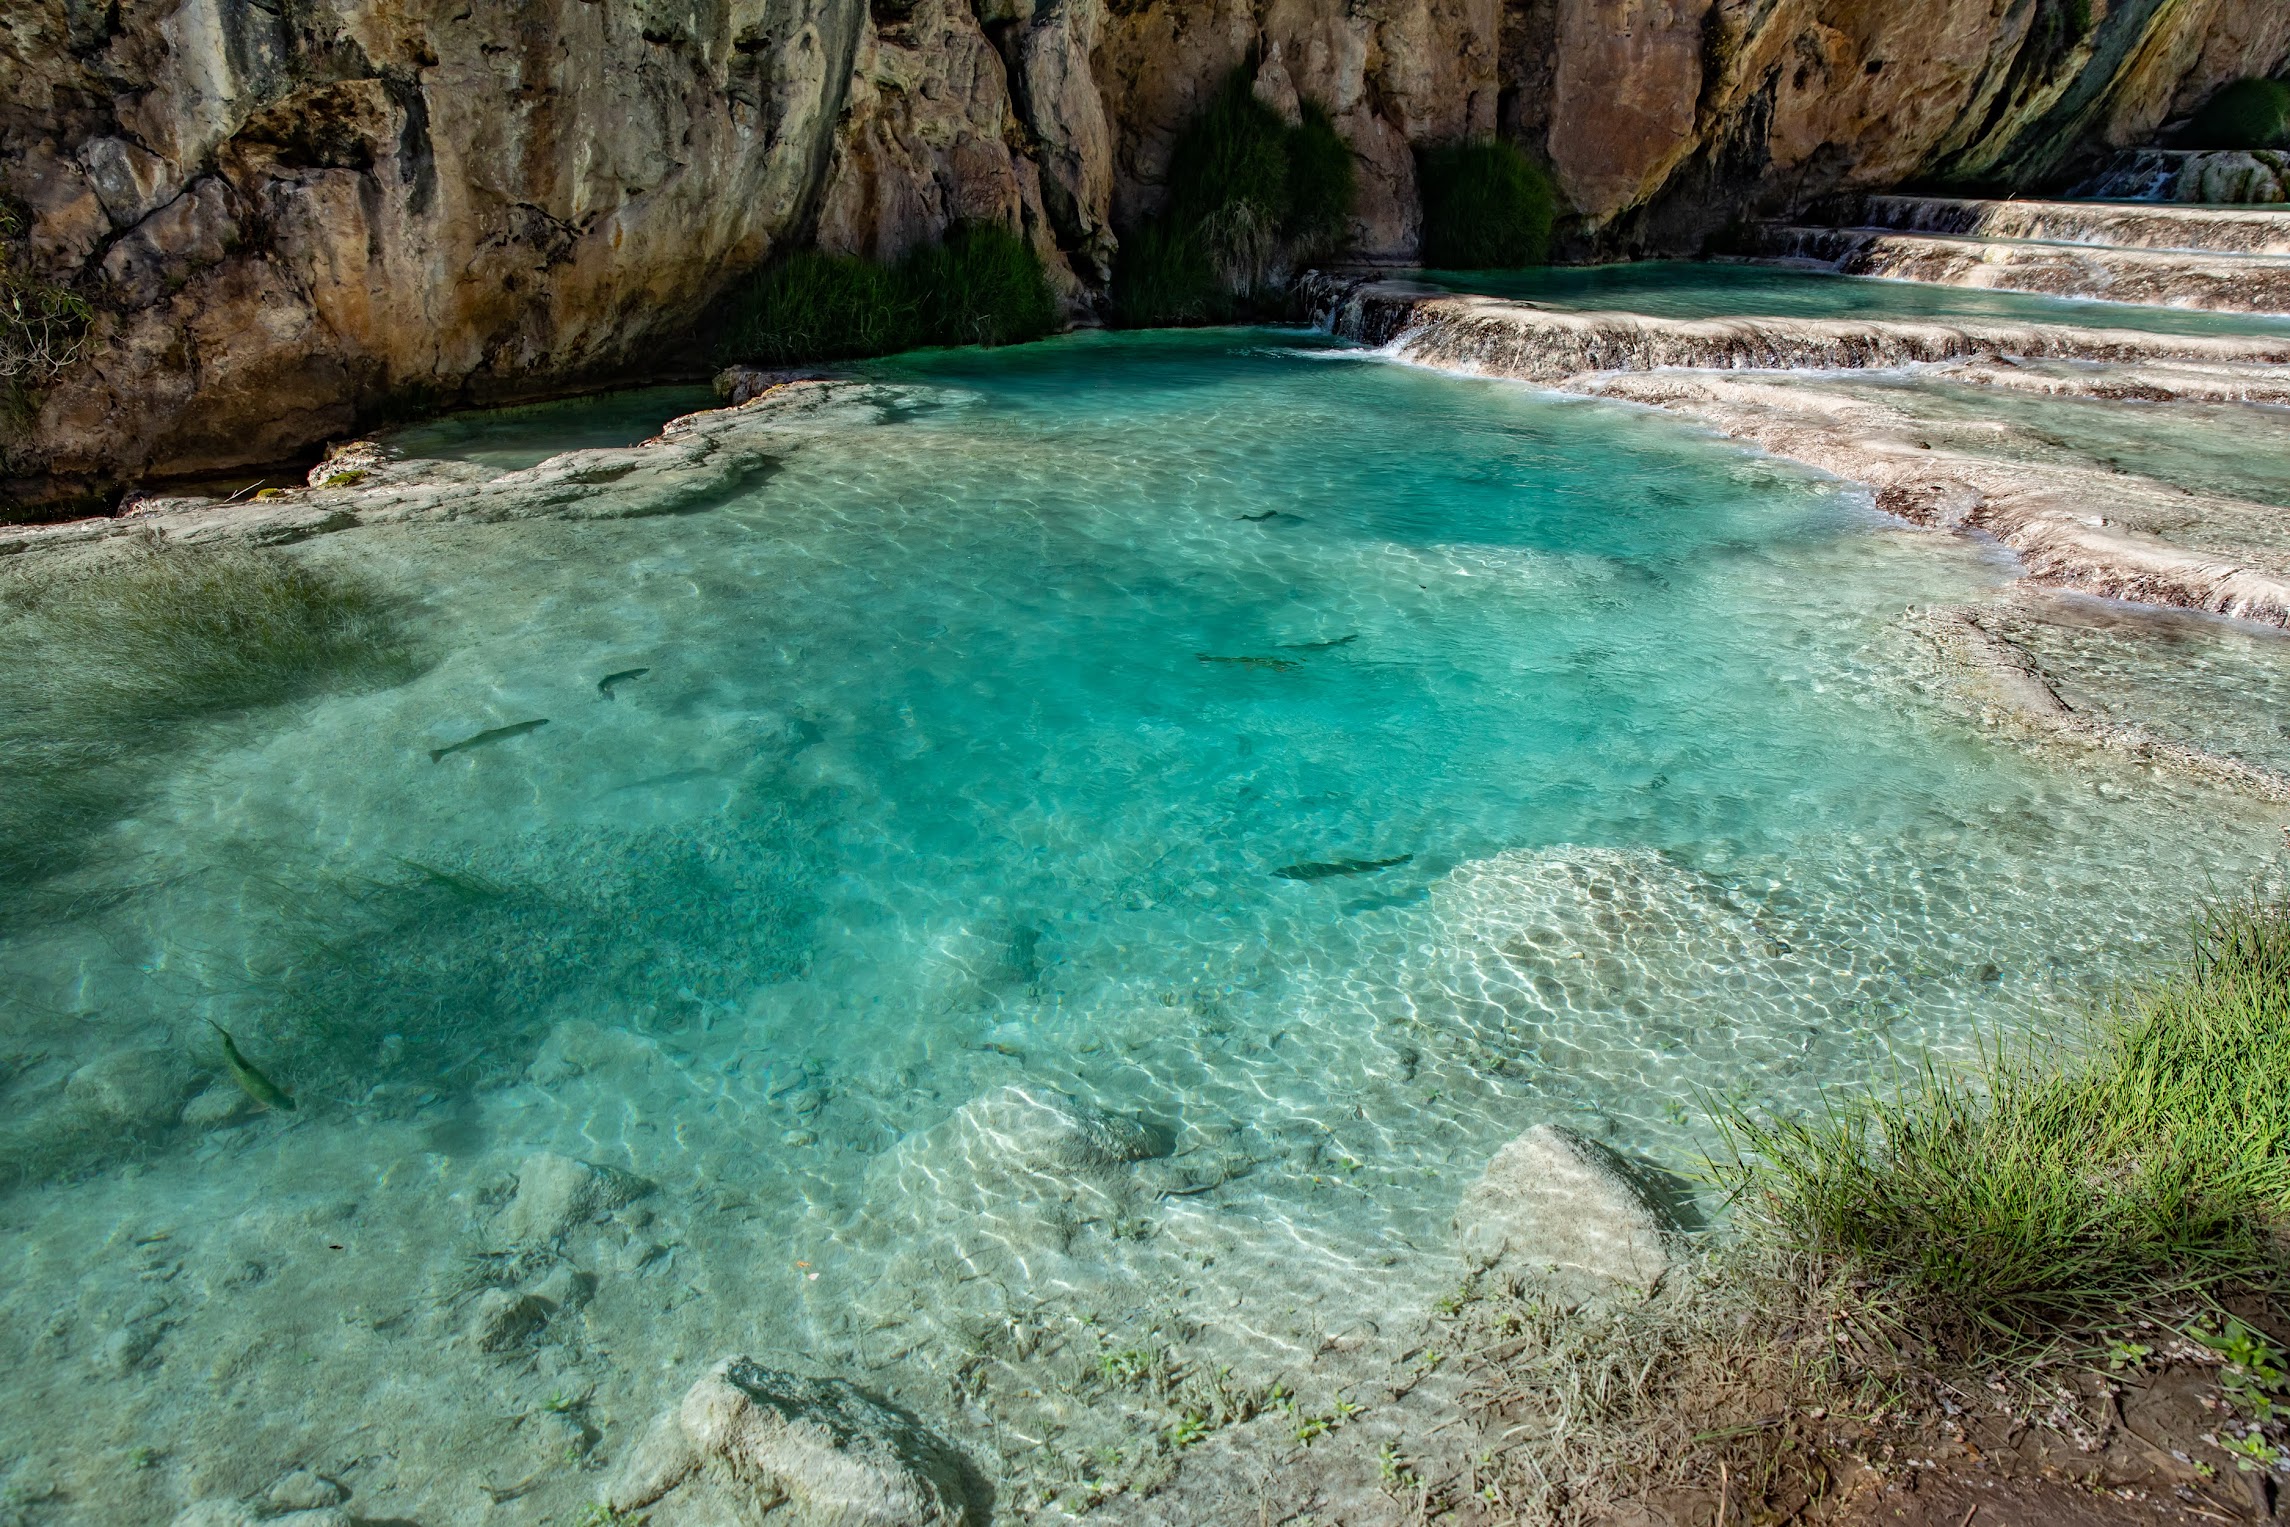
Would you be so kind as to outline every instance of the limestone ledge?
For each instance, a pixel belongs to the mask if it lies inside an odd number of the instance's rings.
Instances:
[[[142,535],[192,543],[228,540],[253,545],[287,544],[363,525],[415,522],[485,522],[532,518],[623,519],[696,512],[712,507],[771,472],[780,458],[820,434],[838,434],[883,421],[905,393],[897,386],[815,377],[763,386],[735,405],[668,420],[658,435],[631,447],[568,450],[522,470],[503,472],[474,463],[404,455],[385,439],[362,439],[333,448],[302,485],[223,503],[206,497],[154,496],[135,501],[123,515],[0,530],[0,556],[77,546]]]
[[[2020,369],[2021,359],[2129,367],[2128,377],[2055,364],[2028,377],[2029,390],[2165,400],[2186,396],[2264,401],[2282,397],[2290,339],[2176,335],[2034,324],[1740,318],[1674,321],[1629,313],[1563,312],[1484,297],[1457,296],[1401,282],[1344,283],[1319,276],[1313,294],[1321,326],[1427,367],[1524,381],[1663,408],[1802,463],[1873,487],[1879,507],[1918,524],[1991,535],[2020,554],[2028,579],[2113,597],[2290,627],[2290,564],[2233,532],[2283,520],[2273,507],[2196,494],[2092,467],[2009,460],[1935,447],[1924,424],[1865,400],[1848,400],[1762,372],[1921,368],[1994,384]],[[2160,532],[2194,523],[2211,530],[2201,547],[2172,542]]]
[[[2290,313],[2290,258],[2262,253],[2205,253],[1878,230],[1779,227],[1767,231],[1757,251],[1767,256],[1846,275],[1914,281],[1925,284],[2214,311],[2266,314]]]

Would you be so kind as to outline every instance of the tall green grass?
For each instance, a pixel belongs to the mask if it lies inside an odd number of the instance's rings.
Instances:
[[[1356,193],[1356,162],[1324,109],[1307,102],[1293,128],[1255,96],[1250,72],[1236,69],[1184,132],[1172,150],[1163,212],[1125,237],[1112,284],[1118,320],[1127,326],[1170,326],[1228,321],[1252,309],[1282,269],[1341,251]]]
[[[1418,154],[1418,175],[1423,209],[1422,260],[1429,267],[1445,269],[1511,268],[1541,264],[1547,259],[1558,197],[1548,177],[1524,153],[1508,143],[1490,141],[1429,148]]]
[[[2185,140],[2189,147],[2217,149],[2263,149],[2290,146],[2290,84],[2263,78],[2245,78],[2228,84],[2211,97],[2190,124]]]
[[[778,366],[883,355],[922,345],[1011,344],[1040,338],[1058,326],[1058,308],[1038,255],[1019,236],[995,224],[964,224],[953,229],[941,244],[916,249],[894,268],[847,256],[803,250],[769,264],[735,293],[724,308],[720,359]]]
[[[1838,1100],[1816,1116],[1791,1118],[1737,1109],[1726,1120],[1734,1151],[1721,1168],[1757,1235],[1867,1283],[1872,1301],[1965,1352],[1992,1354],[2093,1332],[2138,1313],[2169,1310],[2237,1288],[2275,1288],[2285,1270],[2276,1232],[2290,1222],[2290,902],[2272,898],[2205,912],[2183,970],[2097,1020],[2088,1047],[2064,1066],[2029,1053],[1993,1052],[1977,1076],[1957,1077],[1927,1067],[1888,1096]]]
[[[81,861],[97,835],[134,806],[174,751],[202,723],[344,685],[395,682],[419,666],[390,599],[362,580],[274,552],[153,542],[71,570],[19,567],[0,580],[0,638],[12,656],[0,673],[0,906]]]

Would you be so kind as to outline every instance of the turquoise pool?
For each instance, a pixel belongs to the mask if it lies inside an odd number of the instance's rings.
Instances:
[[[1684,1171],[1711,1142],[1702,1101],[1735,1093],[1785,1108],[1995,1030],[2049,1024],[2175,951],[2189,897],[2252,875],[2280,840],[2272,815],[2111,758],[2026,752],[1965,720],[1903,616],[1910,605],[1978,598],[2008,574],[1979,548],[1885,522],[1857,491],[1639,411],[1403,368],[1294,332],[1071,337],[878,363],[865,405],[789,447],[769,479],[674,519],[363,527],[292,549],[394,588],[429,661],[395,688],[319,697],[188,737],[61,912],[0,936],[0,1001],[18,1188],[0,1203],[0,1416],[19,1499],[46,1489],[55,1521],[167,1520],[188,1501],[257,1495],[292,1467],[336,1469],[364,1517],[535,1523],[574,1520],[645,1423],[715,1357],[735,1350],[861,1378],[960,1442],[1020,1516],[1145,1485],[1170,1461],[1162,1399],[1099,1380],[1104,1355],[1169,1348],[1251,1384],[1336,1382],[1304,1360],[1452,1287],[1454,1202],[1502,1141],[1552,1118]],[[129,1138],[58,1177],[27,1130],[70,1102],[63,1078],[90,1055],[151,1044],[212,1058],[211,1018],[302,1098],[297,1112]],[[1142,1121],[1168,1156],[1109,1177],[1004,1169],[975,1103],[1042,1088]],[[520,1241],[512,1193],[536,1151],[604,1164],[655,1186],[545,1244]],[[527,415],[400,437],[505,469],[546,446]],[[689,400],[629,395],[548,416],[570,445]],[[469,1324],[506,1299],[533,1322],[495,1346]],[[547,727],[433,760],[431,749],[540,717]]]

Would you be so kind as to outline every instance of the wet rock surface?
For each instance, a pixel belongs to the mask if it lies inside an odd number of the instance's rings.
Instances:
[[[1504,1146],[1464,1196],[1455,1214],[1458,1243],[1467,1266],[1500,1280],[1548,1280],[1561,1287],[1590,1292],[1652,1289],[1673,1261],[1679,1222],[1655,1197],[1642,1173],[1608,1148],[1562,1126],[1541,1123]]]
[[[520,1170],[516,1192],[501,1217],[501,1232],[513,1242],[546,1242],[558,1240],[582,1225],[651,1193],[655,1186],[634,1174],[552,1153],[540,1153],[527,1158]]]
[[[94,1120],[138,1131],[154,1131],[172,1126],[182,1118],[185,1105],[204,1078],[185,1055],[171,1048],[148,1048],[111,1052],[74,1071],[64,1086],[65,1098]]]
[[[792,1520],[810,1527],[981,1527],[988,1518],[987,1491],[960,1456],[911,1417],[869,1397],[843,1380],[801,1377],[741,1357],[723,1360],[691,1388],[676,1407],[656,1420],[609,1488],[607,1502],[617,1511],[659,1507],[658,1521],[698,1523],[727,1500],[742,1512],[762,1513],[786,1503]],[[696,1481],[692,1499],[678,1499]]]

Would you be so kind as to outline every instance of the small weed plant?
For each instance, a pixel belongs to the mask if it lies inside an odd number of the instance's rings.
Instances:
[[[24,235],[26,219],[23,213],[5,201],[0,201],[0,384],[28,388],[47,381],[78,359],[84,350],[95,311],[70,289],[26,277],[16,269],[9,247]]]

